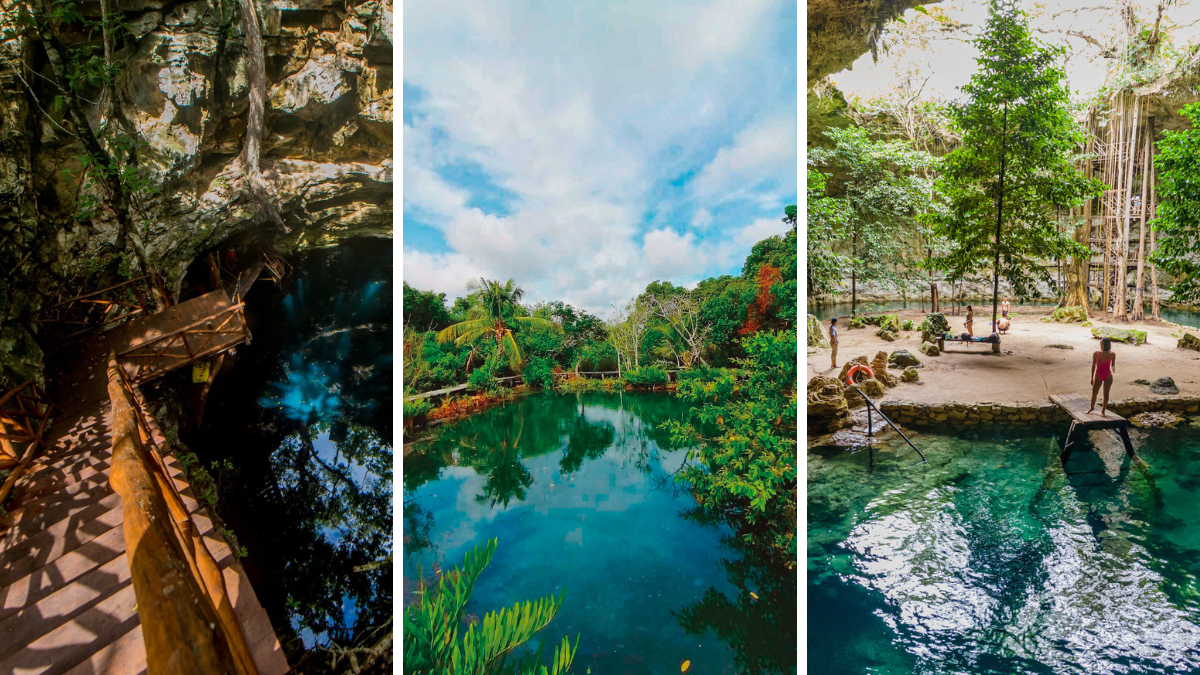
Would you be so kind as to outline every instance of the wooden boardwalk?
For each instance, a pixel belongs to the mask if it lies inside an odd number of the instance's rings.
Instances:
[[[240,311],[224,291],[217,291],[95,335],[78,344],[67,367],[51,376],[58,383],[49,393],[61,409],[48,434],[47,447],[15,485],[0,521],[0,673],[146,673],[146,651],[126,548],[123,502],[109,482],[113,455],[106,370],[109,353],[126,353],[121,365],[131,381],[145,381],[223,352],[249,339]],[[166,468],[199,535],[217,563],[257,669],[262,675],[282,674],[290,670],[277,637],[240,564],[193,496],[177,458],[166,457]],[[156,444],[166,440],[151,420],[150,433]]]
[[[60,416],[51,435],[56,441],[17,485],[6,516],[0,522],[0,659],[0,673],[145,673],[145,653],[123,533],[122,503],[108,482],[112,448],[106,418],[108,406],[104,401],[81,413]],[[170,457],[168,467],[205,542],[220,566],[261,674],[285,672],[289,669],[269,620],[239,563],[194,499],[178,461]]]

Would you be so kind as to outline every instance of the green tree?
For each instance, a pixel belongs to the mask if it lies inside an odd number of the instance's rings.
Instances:
[[[403,285],[403,308],[405,325],[411,327],[420,332],[443,329],[454,322],[450,313],[445,307],[445,293],[436,294],[430,291],[424,291],[412,288],[406,281]]]
[[[1040,261],[1088,255],[1086,248],[1056,228],[1056,207],[1073,207],[1104,189],[1100,182],[1087,180],[1077,168],[1074,149],[1082,143],[1082,131],[1070,116],[1064,71],[1059,64],[1065,50],[1044,44],[1030,35],[1027,16],[1012,3],[992,0],[987,25],[974,43],[979,51],[977,71],[962,89],[968,99],[949,105],[949,118],[962,135],[962,144],[943,158],[937,188],[947,201],[946,208],[931,211],[928,216],[936,231],[948,241],[947,250],[932,262],[955,280],[990,265],[993,275],[993,322],[996,315],[999,278],[1007,279],[1018,296],[1039,296],[1033,282],[1040,280],[1054,287],[1054,279]]]
[[[486,545],[477,546],[465,554],[463,565],[442,576],[435,585],[421,588],[419,601],[404,610],[404,670],[419,675],[564,675],[569,672],[578,644],[578,635],[573,646],[566,636],[555,649],[549,668],[542,662],[543,648],[519,658],[512,658],[512,652],[529,640],[552,620],[562,604],[563,594],[515,604],[511,607],[488,613],[479,623],[472,623],[463,630],[465,608],[470,599],[477,580],[494,555],[498,541],[493,539]]]
[[[700,446],[688,455],[697,462],[686,466],[676,478],[689,484],[701,510],[727,523],[738,537],[794,565],[796,550],[797,459],[796,448],[796,333],[761,332],[742,340],[747,357],[739,360],[740,370],[712,370],[703,377],[680,380],[677,395],[694,406],[689,421],[667,423],[676,442]]]
[[[850,260],[834,250],[834,244],[845,236],[850,218],[845,201],[826,196],[826,183],[827,175],[810,168],[808,174],[808,218],[805,222],[804,233],[809,236],[805,254],[808,258],[809,297],[835,292],[846,269],[850,269]]]
[[[1200,265],[1194,253],[1200,249],[1200,104],[1194,103],[1180,110],[1192,123],[1191,128],[1175,131],[1165,131],[1163,140],[1159,144],[1160,154],[1155,157],[1155,165],[1160,181],[1157,188],[1159,199],[1156,218],[1152,222],[1153,229],[1166,235],[1157,239],[1157,249],[1150,258],[1159,267],[1173,275],[1178,281],[1172,287],[1174,301],[1193,302],[1200,298]]]
[[[470,310],[470,318],[445,328],[437,334],[437,341],[444,343],[453,341],[458,347],[485,339],[489,339],[494,342],[499,352],[507,357],[510,368],[515,372],[521,369],[523,358],[513,335],[513,330],[546,331],[562,332],[561,326],[544,318],[521,316],[520,302],[525,292],[509,278],[502,286],[499,282],[479,279],[477,300]]]
[[[852,312],[857,309],[857,284],[860,280],[902,282],[899,273],[907,253],[908,232],[917,218],[929,205],[930,180],[923,173],[935,161],[928,153],[913,149],[903,140],[880,141],[871,139],[866,128],[851,127],[844,129],[831,129],[828,133],[834,148],[810,150],[810,163],[831,168],[841,177],[827,182],[832,193],[839,194],[844,208],[833,202],[824,202],[818,197],[817,246],[827,246],[840,229],[840,244],[849,246],[848,266],[851,274]],[[828,285],[839,261],[830,253],[818,255],[817,268],[822,284]],[[845,218],[845,225],[841,228],[840,218]]]

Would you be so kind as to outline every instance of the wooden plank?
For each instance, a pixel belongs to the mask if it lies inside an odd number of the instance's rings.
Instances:
[[[125,550],[123,532],[118,526],[69,553],[7,584],[0,593],[0,621],[28,606],[35,603],[50,593],[116,558],[124,556]]]
[[[71,620],[93,605],[120,592],[131,585],[129,564],[125,556],[118,556],[104,565],[94,569],[71,583],[59,586],[55,591],[34,603],[24,607],[14,615],[0,621],[0,634],[6,637],[0,644],[0,659],[6,658]]]
[[[16,652],[10,657],[0,660],[0,672],[39,672],[53,675],[64,672],[86,660],[93,654],[117,640],[138,625],[137,603],[133,587],[130,585]]]
[[[127,633],[108,645],[98,650],[87,659],[69,670],[66,675],[141,675],[146,673],[145,647],[140,624]]]
[[[1096,429],[1117,428],[1128,424],[1126,419],[1109,410],[1106,416],[1102,417],[1098,409],[1090,414],[1086,412],[1090,404],[1090,400],[1077,394],[1050,395],[1051,401],[1066,411],[1074,420],[1087,429]]]

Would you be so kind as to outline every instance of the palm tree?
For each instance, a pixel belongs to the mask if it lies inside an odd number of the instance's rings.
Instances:
[[[515,372],[520,370],[523,360],[513,335],[513,330],[530,330],[534,331],[551,330],[561,333],[562,327],[547,319],[515,315],[525,291],[510,279],[503,284],[481,278],[478,284],[472,283],[469,288],[478,289],[478,299],[471,312],[474,317],[446,328],[437,334],[437,340],[442,343],[454,341],[457,347],[475,343],[480,340],[489,338],[495,341],[499,353],[507,355],[510,368]]]

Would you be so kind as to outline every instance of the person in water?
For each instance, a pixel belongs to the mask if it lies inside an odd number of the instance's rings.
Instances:
[[[973,332],[973,308],[969,305],[967,307],[967,313],[966,317],[965,326],[967,332],[970,337],[974,337]]]
[[[1104,337],[1101,341],[1101,350],[1094,353],[1092,368],[1092,381],[1091,406],[1087,412],[1090,413],[1094,411],[1097,395],[1103,384],[1103,393],[1101,417],[1106,417],[1106,410],[1115,371],[1115,354],[1111,350],[1111,340]]]
[[[837,327],[836,326],[837,318],[833,317],[830,321],[830,327],[831,361],[831,368],[836,369],[837,367],[836,360],[838,349],[838,343],[839,343]]]
[[[1007,318],[1010,310],[1010,305],[1009,301],[1006,296],[1001,306],[1002,317]]]

